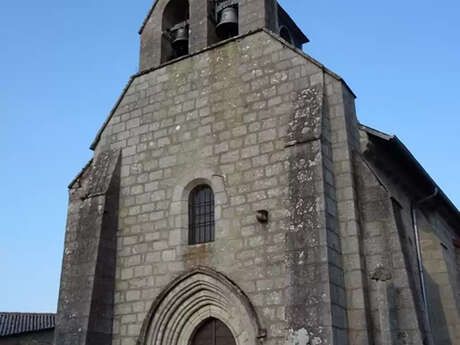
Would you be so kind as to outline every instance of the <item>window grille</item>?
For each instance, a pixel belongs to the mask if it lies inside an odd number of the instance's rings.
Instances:
[[[189,197],[189,244],[196,244],[212,242],[215,240],[215,221],[214,208],[215,210],[214,194],[211,188],[206,185],[200,185],[192,190]]]

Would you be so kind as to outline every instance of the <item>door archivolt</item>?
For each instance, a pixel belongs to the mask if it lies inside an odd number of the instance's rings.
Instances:
[[[265,336],[265,331],[261,326],[254,309],[247,296],[236,285],[223,275],[208,268],[198,268],[176,279],[161,293],[153,304],[144,322],[138,343],[140,345],[205,345],[204,341],[206,340],[206,345],[256,345],[260,344],[259,340]]]

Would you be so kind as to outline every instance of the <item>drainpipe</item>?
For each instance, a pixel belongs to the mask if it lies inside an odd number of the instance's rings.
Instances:
[[[432,334],[432,330],[430,317],[428,309],[428,301],[426,288],[425,281],[424,271],[422,257],[422,253],[420,240],[420,236],[417,219],[417,207],[430,200],[436,197],[439,193],[439,190],[436,186],[434,193],[425,198],[418,201],[412,203],[411,207],[412,219],[414,231],[416,246],[418,268],[419,272],[419,276],[422,293],[422,297],[424,305],[425,313],[424,313],[427,330],[428,340],[430,344],[434,344]]]

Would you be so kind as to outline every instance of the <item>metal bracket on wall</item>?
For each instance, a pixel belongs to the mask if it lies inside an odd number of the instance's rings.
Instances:
[[[256,217],[259,222],[264,224],[269,222],[269,212],[266,210],[258,210],[256,213]]]

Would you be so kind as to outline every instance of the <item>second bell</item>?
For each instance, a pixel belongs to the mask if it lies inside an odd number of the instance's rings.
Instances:
[[[182,27],[173,32],[173,36],[174,35],[172,43],[173,47],[176,49],[180,48],[184,46],[188,46],[188,39],[189,41],[188,35],[188,31],[187,27]]]
[[[216,27],[216,32],[219,37],[223,39],[232,37],[238,35],[238,13],[236,7],[227,7],[222,10],[219,15],[219,19],[218,23]]]

